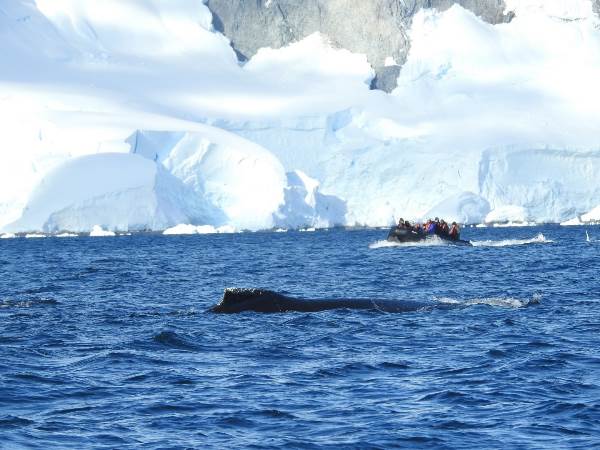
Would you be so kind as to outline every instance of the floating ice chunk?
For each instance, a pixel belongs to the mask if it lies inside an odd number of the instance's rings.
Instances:
[[[63,238],[72,237],[77,237],[80,235],[73,233],[59,233],[61,234],[56,234],[55,237]]]
[[[600,205],[599,205],[587,213],[582,215],[581,218],[582,221],[587,223],[592,222],[600,222]]]
[[[163,235],[182,235],[205,234],[230,233],[234,233],[237,231],[234,227],[227,225],[216,227],[209,225],[199,225],[199,226],[188,224],[180,224],[173,227],[167,229],[163,231]]]
[[[577,217],[575,217],[566,221],[560,223],[561,226],[574,226],[583,225],[583,223],[580,219],[578,215]]]
[[[195,225],[187,224],[179,224],[163,231],[163,235],[186,235],[197,234],[197,228]]]
[[[536,226],[537,224],[534,222],[526,222],[528,221],[522,222],[518,221],[514,222],[512,221],[508,221],[510,222],[498,223],[493,223],[492,226],[496,228],[520,227]]]
[[[36,233],[29,233],[25,235],[25,238],[44,238],[48,237],[44,234]]]
[[[560,225],[567,226],[574,226],[590,224],[600,223],[600,205],[589,211],[589,212],[573,218],[564,222],[561,222]]]
[[[108,230],[104,230],[101,226],[97,225],[94,225],[91,230],[89,236],[92,237],[112,237],[116,236],[116,233],[112,231]]]
[[[14,238],[17,236],[13,233],[5,233],[0,235],[0,239],[7,239]]]

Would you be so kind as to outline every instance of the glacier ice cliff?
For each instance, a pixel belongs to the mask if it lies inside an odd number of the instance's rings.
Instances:
[[[463,222],[558,222],[595,216],[600,200],[599,162],[600,94],[596,84],[600,76],[600,3],[596,0],[378,0],[371,2],[323,1],[145,0],[17,0],[0,3],[0,113],[2,161],[0,168],[0,230],[14,232],[89,231],[96,225],[108,230],[174,229],[194,232],[347,225],[388,225],[400,216],[414,220],[436,215]]]

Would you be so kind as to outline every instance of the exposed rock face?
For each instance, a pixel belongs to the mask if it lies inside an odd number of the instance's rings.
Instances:
[[[348,0],[208,0],[207,5],[213,13],[213,25],[229,38],[241,61],[251,58],[260,47],[278,48],[299,40],[317,31],[327,35],[333,44],[357,53],[365,53],[376,72],[372,87],[390,91],[395,87],[400,68],[406,59],[410,43],[407,33],[414,15],[422,8],[433,8],[444,10],[457,3],[470,10],[488,22],[493,24],[510,21],[513,15],[505,12],[504,0],[370,0],[366,1]]]
[[[593,7],[596,14],[600,15],[600,0],[594,0]]]

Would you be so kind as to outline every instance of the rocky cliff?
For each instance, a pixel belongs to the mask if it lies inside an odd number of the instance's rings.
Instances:
[[[260,47],[278,48],[299,40],[317,31],[327,35],[333,44],[357,53],[365,53],[377,75],[372,84],[374,88],[390,91],[395,87],[400,68],[406,59],[410,44],[407,33],[414,15],[422,8],[433,8],[444,10],[457,3],[470,10],[486,21],[493,24],[510,21],[512,13],[505,14],[505,0],[372,0],[366,1],[342,0],[208,0],[207,5],[213,13],[213,25],[227,36],[241,61],[251,58]],[[596,0],[596,6],[600,6],[600,0]]]

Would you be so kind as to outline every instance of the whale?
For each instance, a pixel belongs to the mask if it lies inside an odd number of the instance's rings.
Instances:
[[[347,298],[315,299],[295,298],[266,289],[248,288],[226,288],[220,302],[209,309],[210,312],[228,314],[245,312],[270,313],[299,312],[313,312],[337,309],[356,309],[381,311],[391,313],[398,313],[416,311],[432,308],[436,305],[428,302],[357,298],[353,299]]]

